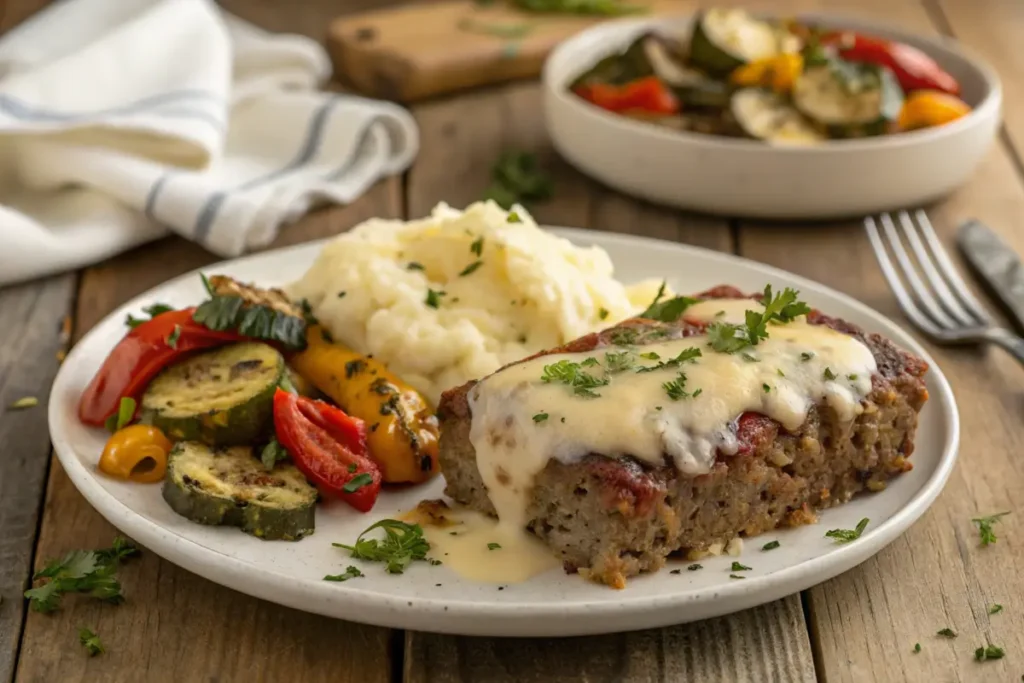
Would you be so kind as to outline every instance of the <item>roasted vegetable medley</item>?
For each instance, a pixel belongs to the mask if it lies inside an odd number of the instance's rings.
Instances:
[[[278,289],[263,289],[220,276],[203,279],[209,297],[197,306],[180,309],[157,303],[145,309],[150,318],[127,317],[128,332],[112,351],[82,395],[78,407],[79,419],[88,426],[105,426],[112,432],[97,466],[110,477],[141,483],[163,482],[163,497],[173,510],[195,523],[234,526],[262,539],[297,540],[313,532],[318,499],[339,499],[362,513],[373,508],[383,483],[418,483],[437,475],[437,420],[427,400],[378,362],[334,341],[301,303],[293,303]]]
[[[655,33],[643,33],[622,52],[605,57],[572,82],[571,91],[593,105],[621,115],[677,129],[717,135],[749,138],[776,144],[815,144],[826,140],[885,135],[946,124],[968,114],[972,108],[960,98],[960,84],[925,53],[912,46],[854,32],[790,21],[764,21],[738,9],[710,9],[696,17],[688,36],[681,39]]]

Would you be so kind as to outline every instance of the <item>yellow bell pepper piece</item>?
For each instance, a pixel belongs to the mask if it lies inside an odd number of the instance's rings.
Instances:
[[[730,75],[730,82],[735,85],[746,87],[770,87],[778,93],[787,93],[791,90],[796,79],[802,72],[804,64],[802,56],[798,53],[783,53],[775,56],[753,61],[734,70]]]
[[[957,97],[940,91],[928,90],[920,90],[911,93],[906,97],[898,118],[898,128],[904,131],[944,125],[960,118],[971,112],[971,107]]]
[[[311,326],[307,331],[308,348],[291,356],[290,362],[297,372],[334,401],[348,414],[366,422],[369,455],[379,466],[385,483],[418,483],[435,476],[439,471],[437,460],[439,433],[438,423],[432,407],[422,395],[391,372],[380,362],[334,341],[318,326]]]

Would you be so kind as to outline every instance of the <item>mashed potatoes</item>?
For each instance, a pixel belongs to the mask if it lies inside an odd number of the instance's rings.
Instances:
[[[505,364],[544,349],[553,347],[636,314],[653,299],[659,282],[651,281],[627,288],[613,278],[612,262],[602,248],[578,248],[568,241],[540,229],[521,206],[508,213],[492,202],[479,202],[462,212],[440,203],[428,218],[409,222],[371,219],[326,245],[309,271],[287,290],[290,297],[307,299],[319,321],[340,341],[379,360],[436,403],[442,391],[490,373]]]

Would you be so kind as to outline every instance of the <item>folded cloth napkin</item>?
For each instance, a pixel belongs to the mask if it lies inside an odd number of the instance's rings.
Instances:
[[[316,90],[331,73],[328,59],[319,44],[299,36],[270,34],[227,14],[209,0],[63,0],[0,38],[0,285],[87,265],[173,231],[225,257],[270,243],[282,225],[294,220],[317,202],[350,203],[378,179],[406,169],[418,149],[418,133],[409,112],[390,103]]]

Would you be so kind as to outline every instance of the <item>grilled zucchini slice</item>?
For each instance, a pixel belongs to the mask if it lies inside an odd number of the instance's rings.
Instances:
[[[213,446],[252,445],[264,439],[272,431],[272,409],[273,395],[285,372],[285,361],[273,347],[257,342],[243,342],[212,350],[184,360],[165,369],[150,384],[142,397],[142,419],[158,427],[171,439],[177,441],[199,441]]]
[[[170,451],[162,496],[175,512],[196,523],[210,525],[237,526],[247,533],[265,540],[297,540],[314,533],[317,492],[293,464],[284,462],[267,471],[249,447],[212,448],[197,442],[180,442]]]
[[[717,76],[725,76],[738,67],[750,62],[775,56],[783,49],[783,38],[777,30],[768,23],[755,18],[742,9],[732,9],[712,8],[695,18],[690,43],[690,63],[695,67]]]
[[[775,144],[807,145],[819,143],[825,139],[824,135],[776,93],[758,88],[745,88],[736,92],[732,97],[731,108],[732,114],[739,125],[748,136]]]
[[[803,114],[818,122],[839,130],[865,127],[895,121],[899,114],[904,99],[902,91],[890,70],[871,65],[856,64],[833,59],[829,64],[806,69],[795,82],[792,95],[794,104]]]

